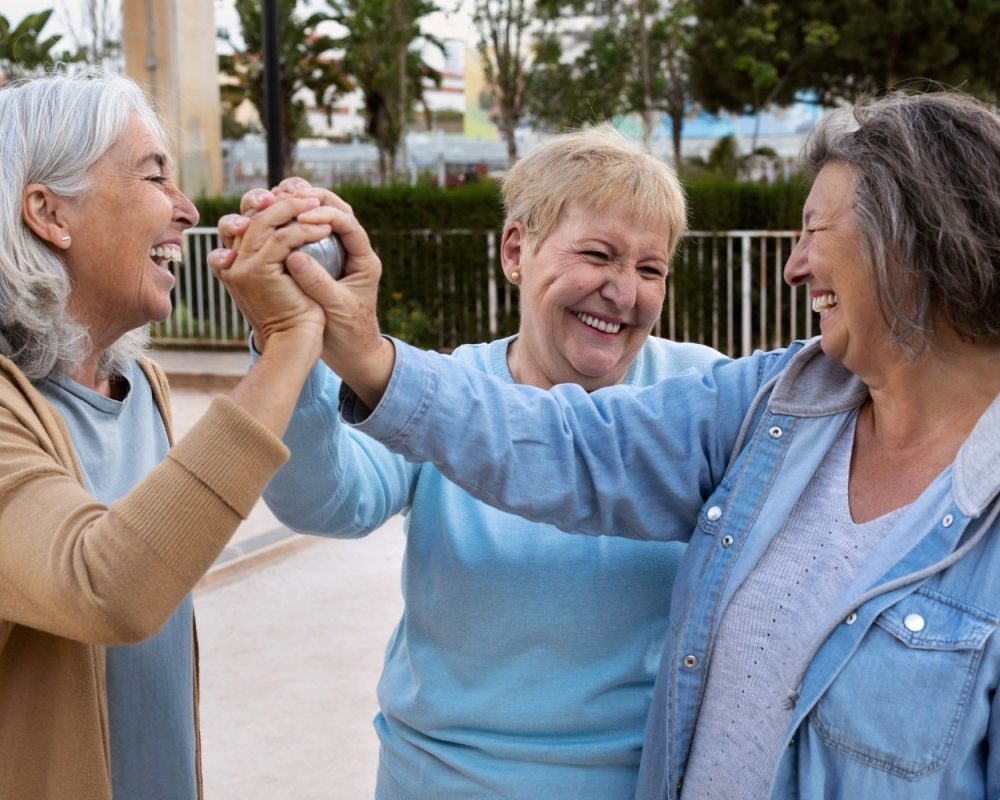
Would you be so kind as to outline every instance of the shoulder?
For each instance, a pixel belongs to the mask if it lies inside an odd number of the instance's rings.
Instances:
[[[505,364],[508,345],[515,337],[511,336],[483,343],[461,345],[452,352],[452,357],[458,362],[485,372],[496,374],[496,366],[501,363]]]
[[[666,339],[650,336],[644,344],[637,357],[632,379],[627,381],[642,385],[693,369],[699,372],[704,372],[714,365],[729,360],[726,356],[710,347],[701,344],[676,342]]]

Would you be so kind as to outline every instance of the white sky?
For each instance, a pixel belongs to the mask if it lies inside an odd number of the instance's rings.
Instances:
[[[27,14],[54,7],[55,12],[43,32],[47,34],[63,33],[64,38],[55,49],[61,50],[63,45],[72,49],[72,39],[68,34],[74,27],[79,31],[79,10],[83,5],[75,0],[0,0],[0,13],[15,25]],[[462,0],[439,0],[439,5],[453,9],[450,13],[440,12],[426,17],[424,29],[438,37],[463,39],[471,45],[475,44],[475,30],[468,12],[453,10],[461,7]],[[236,33],[239,28],[231,0],[212,0],[215,10],[216,27],[226,27]],[[324,4],[311,0],[313,5],[320,7]]]

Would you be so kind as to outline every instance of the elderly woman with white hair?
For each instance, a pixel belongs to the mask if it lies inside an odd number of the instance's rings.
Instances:
[[[54,75],[0,89],[0,440],[0,795],[11,798],[111,800],[192,800],[200,795],[196,646],[190,589],[211,564],[288,453],[280,440],[303,382],[320,351],[322,320],[312,305],[289,293],[283,321],[269,330],[269,350],[227,398],[218,398],[186,437],[173,443],[165,375],[143,355],[147,324],[169,316],[174,279],[167,265],[182,253],[182,233],[199,219],[197,211],[171,180],[171,164],[160,125],[137,86],[125,79],[92,73],[74,77]],[[288,198],[252,220],[240,258],[282,264],[292,248],[328,232],[328,214],[314,199]],[[297,217],[303,224],[274,230]]]

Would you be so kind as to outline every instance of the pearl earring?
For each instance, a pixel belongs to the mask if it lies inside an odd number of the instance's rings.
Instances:
[[[61,241],[67,242],[71,240],[71,237],[69,236],[62,236],[61,239]]]
[[[511,283],[518,284],[521,278],[521,273],[517,270],[513,270],[510,276]]]

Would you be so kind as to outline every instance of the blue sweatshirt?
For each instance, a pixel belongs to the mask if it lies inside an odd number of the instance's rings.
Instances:
[[[407,539],[402,583],[405,613],[390,640],[378,692],[381,710],[374,722],[382,744],[377,797],[462,798],[632,798],[635,788],[645,721],[664,638],[672,583],[683,544],[571,535],[497,511],[471,498],[430,464],[411,464],[339,422],[337,402],[341,381],[320,365],[306,384],[285,440],[293,455],[265,492],[265,501],[280,520],[294,529],[341,537],[364,536],[398,512],[407,514]],[[721,356],[707,347],[650,338],[630,368],[624,383],[643,386],[692,368],[703,370]],[[506,340],[457,349],[455,359],[510,383]],[[678,538],[687,532],[679,530],[663,538]]]

